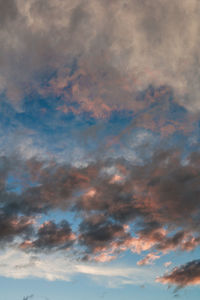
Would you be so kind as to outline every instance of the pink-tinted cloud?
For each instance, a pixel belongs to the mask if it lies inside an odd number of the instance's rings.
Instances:
[[[193,285],[200,285],[200,262],[199,260],[196,260],[189,262],[186,264],[179,267],[174,268],[172,271],[157,279],[157,281],[162,283],[165,284],[171,285],[175,285],[179,288],[182,288],[186,286]]]
[[[136,263],[139,265],[146,265],[151,264],[156,260],[160,258],[160,256],[154,253],[150,253],[146,255],[146,257]]]
[[[34,249],[44,250],[47,249],[66,249],[70,247],[72,245],[76,238],[75,234],[73,234],[69,225],[67,221],[63,221],[59,224],[55,224],[55,223],[51,221],[47,221],[39,227],[37,234],[37,239],[32,241],[28,240],[26,240],[19,246],[23,249],[29,249],[27,250]]]
[[[144,262],[148,263],[153,260],[153,256],[148,254],[153,253],[158,256],[175,250],[190,251],[194,249],[200,244],[199,227],[197,220],[200,210],[198,199],[200,194],[199,185],[199,156],[193,153],[188,159],[187,165],[182,163],[179,151],[157,151],[152,158],[140,165],[129,164],[124,159],[120,159],[94,162],[85,167],[78,167],[50,162],[45,164],[32,160],[18,163],[19,175],[26,171],[30,176],[31,180],[36,180],[36,184],[29,183],[20,194],[6,192],[5,184],[7,169],[2,173],[2,188],[5,196],[2,200],[2,210],[4,214],[13,215],[21,214],[25,216],[46,213],[57,210],[71,211],[79,216],[80,224],[74,233],[76,237],[75,248],[78,244],[81,257],[87,256],[88,259],[111,259],[107,256],[116,257],[119,253],[129,250],[136,253],[148,252]],[[20,247],[28,249],[48,249],[52,248],[59,249],[73,245],[75,237],[71,231],[69,224],[60,224],[50,223],[44,225],[24,240]],[[9,163],[9,173],[13,170],[12,164]]]
[[[169,262],[165,262],[164,265],[166,268],[170,266],[172,263],[171,261],[167,261]]]

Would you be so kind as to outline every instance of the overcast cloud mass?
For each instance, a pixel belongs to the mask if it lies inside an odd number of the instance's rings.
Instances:
[[[173,286],[182,295],[182,289],[189,286],[188,299],[196,300],[200,281],[199,251],[200,247],[200,139],[199,131],[200,117],[200,18],[200,4],[198,0],[49,0],[0,0],[0,220],[0,275],[4,278],[16,278],[30,282],[32,279],[69,282],[75,279],[81,283],[92,278],[97,294],[86,296],[90,299],[118,299],[116,295],[105,292],[98,294],[98,284],[109,289],[122,287],[124,291],[123,298],[131,297],[130,287],[135,286],[135,296],[145,300],[148,295],[147,284],[153,289],[154,299],[160,299],[159,292],[162,288],[163,299],[171,299],[173,292],[167,290],[166,285]],[[33,290],[26,290],[16,293],[16,299],[50,299],[47,294],[42,296]],[[54,288],[58,300],[62,300],[62,290]],[[6,300],[11,300],[6,287],[3,296]],[[69,297],[81,299],[72,292]]]

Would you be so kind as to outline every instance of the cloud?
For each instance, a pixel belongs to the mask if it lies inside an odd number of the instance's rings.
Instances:
[[[157,253],[150,253],[146,255],[146,257],[136,263],[139,265],[143,265],[152,264],[153,262],[154,261],[160,258],[160,256],[158,255],[155,254]]]
[[[143,279],[152,275],[144,265],[153,265],[156,260],[171,251],[192,251],[200,245],[199,206],[200,189],[198,140],[199,88],[200,5],[198,0],[178,0],[174,2],[165,0],[142,0],[111,1],[49,0],[47,4],[40,0],[0,0],[0,37],[1,45],[0,62],[1,128],[0,187],[0,243],[2,263],[0,267],[0,274],[8,277],[23,278],[32,276],[49,280],[71,280],[72,276],[83,274],[113,286],[120,284],[143,284]],[[159,278],[159,282],[183,286],[198,283],[199,261],[194,261],[177,268]],[[140,255],[137,268],[115,267],[114,260],[126,251]]]
[[[72,232],[70,227],[67,221],[63,220],[60,224],[55,224],[55,223],[51,221],[47,221],[40,226],[37,233],[37,239],[32,242],[30,240],[26,240],[19,246],[23,249],[38,249],[42,250],[49,249],[66,249],[70,247],[73,243],[76,237],[75,236]]]
[[[63,251],[61,256],[57,253],[48,254],[35,254],[33,255],[27,252],[24,253],[14,248],[12,249],[7,249],[0,253],[1,262],[0,267],[0,275],[17,279],[24,278],[39,278],[51,281],[59,280],[68,281],[73,280],[75,276],[82,274],[86,275],[91,279],[97,281],[101,284],[113,287],[129,284],[141,284],[147,281],[150,283],[154,281],[156,271],[151,269],[142,269],[138,267],[132,267],[124,265],[100,266],[93,264],[80,263],[65,255]]]
[[[172,263],[171,261],[167,261],[169,262],[165,262],[164,265],[166,268],[170,266]]]
[[[198,0],[173,2],[156,0],[151,4],[147,1],[129,0],[125,2],[117,1],[110,1],[108,5],[107,1],[63,1],[51,0],[44,6],[42,1],[9,0],[6,4],[1,1],[2,10],[4,16],[1,20],[3,24],[0,34],[0,38],[3,45],[0,58],[1,66],[1,91],[5,91],[15,107],[20,106],[16,104],[26,95],[34,91],[40,91],[41,82],[43,87],[46,82],[47,75],[55,93],[63,90],[67,103],[73,98],[78,98],[79,108],[71,106],[71,110],[77,111],[81,110],[92,111],[95,116],[99,117],[110,113],[111,108],[125,109],[143,106],[142,102],[135,101],[135,91],[144,89],[150,85],[159,86],[169,86],[174,89],[177,96],[175,100],[192,112],[199,109],[198,101],[199,87],[198,81],[199,75],[199,11],[200,7]],[[68,86],[68,82],[72,87],[72,94],[68,94],[64,91]],[[77,81],[73,79],[71,74],[78,69]]]
[[[108,247],[109,249],[109,243],[110,245],[113,240],[120,242],[124,241],[122,240],[126,240],[129,235],[129,234],[125,232],[124,227],[121,225],[110,222],[104,218],[99,218],[98,216],[94,216],[94,217],[88,220],[87,219],[83,221],[80,225],[80,234],[79,239],[81,244],[85,245],[91,252],[98,252]]]
[[[5,243],[10,243],[17,237],[24,237],[24,238],[31,235],[33,231],[34,218],[24,217],[26,216],[18,217],[10,217],[5,215],[1,213],[0,216],[0,228],[1,226],[0,233],[0,240],[1,246],[2,248]]]
[[[26,296],[23,297],[23,300],[28,300],[34,297],[33,293],[32,295]]]
[[[3,240],[13,241],[19,236],[23,238],[20,244],[22,249],[44,251],[79,248],[79,255],[82,259],[101,261],[111,260],[115,258],[121,253],[129,249],[134,253],[140,253],[144,251],[150,251],[145,260],[148,264],[152,259],[151,254],[154,250],[158,251],[157,256],[175,250],[190,251],[196,248],[200,242],[200,231],[197,217],[200,213],[198,198],[200,193],[199,186],[199,169],[198,165],[199,155],[194,153],[189,156],[187,164],[182,163],[180,152],[173,150],[163,151],[159,150],[152,157],[142,164],[133,164],[123,159],[116,159],[100,160],[89,164],[85,167],[78,167],[50,162],[44,162],[31,159],[26,161],[18,160],[16,165],[12,164],[13,158],[2,159],[2,176],[1,209],[2,228],[1,233]],[[36,223],[33,227],[33,218],[40,217],[44,214],[61,211],[66,212],[72,212],[79,217],[77,229],[73,233],[66,219],[59,223],[49,220],[43,224]],[[18,191],[9,191],[5,183],[11,175],[16,177],[19,185]],[[112,181],[114,174],[123,172],[123,181]],[[24,173],[26,179],[24,183]]]
[[[17,5],[15,0],[8,0],[6,3],[2,0],[0,2],[0,13],[1,27],[4,28],[4,27],[9,24],[7,23],[13,20],[17,17],[18,13]]]
[[[158,282],[160,282],[164,284],[172,285],[176,285],[178,288],[182,288],[186,286],[193,285],[199,285],[200,283],[200,260],[195,260],[190,262],[189,262],[184,265],[175,268],[169,273],[168,273],[157,279]]]

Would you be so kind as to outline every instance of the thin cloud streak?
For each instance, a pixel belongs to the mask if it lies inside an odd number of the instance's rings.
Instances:
[[[87,264],[79,263],[66,256],[63,251],[63,255],[53,254],[40,254],[32,255],[28,253],[24,253],[16,249],[7,249],[0,253],[1,262],[0,269],[0,275],[17,279],[24,278],[39,278],[51,281],[59,280],[66,281],[73,281],[74,277],[83,274],[94,280],[100,279],[101,284],[106,285],[106,280],[108,280],[110,285],[114,287],[116,281],[120,285],[124,285],[127,279],[127,284],[141,284],[145,282],[147,277],[149,284],[153,282],[155,277],[156,271],[152,269],[143,269],[135,267],[128,267],[125,265],[99,266],[95,264]],[[48,264],[50,260],[52,264]]]

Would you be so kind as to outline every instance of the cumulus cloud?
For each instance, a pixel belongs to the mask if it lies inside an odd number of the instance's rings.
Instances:
[[[33,230],[34,219],[32,218],[26,217],[24,216],[20,217],[14,216],[10,217],[5,215],[1,213],[0,216],[0,228],[1,226],[0,235],[0,239],[1,247],[2,247],[7,243],[11,243],[16,237],[20,237],[20,236],[24,238],[27,237],[31,235]]]
[[[18,157],[1,157],[0,162],[1,173],[0,180],[0,202],[1,206],[0,221],[0,240],[3,246],[10,247],[14,245],[23,253],[27,255],[60,255],[64,253],[77,261],[102,263],[112,261],[127,250],[143,256],[138,262],[138,266],[151,264],[161,256],[171,251],[191,251],[200,245],[200,238],[199,217],[200,213],[199,198],[200,194],[199,183],[199,152],[188,153],[187,160],[182,160],[182,152],[177,149],[163,150],[159,149],[149,158],[138,164],[126,160],[122,158],[99,159],[84,166],[75,166],[54,161],[41,161],[35,158],[31,158],[26,160]],[[63,217],[62,221],[51,220],[48,214],[62,212],[71,213],[78,218],[77,225],[72,229],[70,223]],[[172,280],[164,276],[161,282],[166,282]],[[41,219],[46,214],[47,222]],[[120,175],[120,180],[112,180],[115,178]],[[12,188],[13,177],[16,182]],[[61,274],[59,278],[67,278]]]
[[[47,221],[40,226],[37,233],[37,239],[32,242],[30,240],[26,240],[19,246],[23,249],[39,249],[41,250],[46,249],[50,249],[54,248],[59,249],[66,249],[70,247],[73,243],[75,239],[75,235],[73,234],[69,225],[67,221],[63,220],[60,224],[55,224],[55,223],[51,221]]]
[[[200,231],[198,221],[198,217],[200,213],[199,198],[199,169],[198,165],[199,155],[194,153],[188,156],[188,164],[182,163],[180,151],[156,151],[152,158],[141,164],[132,164],[123,159],[100,160],[92,163],[85,167],[78,167],[50,162],[43,162],[32,159],[25,161],[18,160],[18,168],[12,164],[12,158],[2,159],[4,168],[2,174],[1,209],[2,227],[1,232],[2,239],[15,240],[15,237],[22,236],[21,249],[43,251],[69,249],[78,246],[80,258],[99,261],[113,260],[120,253],[129,249],[133,252],[140,253],[145,250],[150,252],[141,264],[152,262],[160,256],[159,252],[163,254],[175,250],[190,251],[196,248],[200,243]],[[32,218],[55,211],[72,212],[79,217],[79,224],[74,233],[66,219],[59,223],[49,220],[43,224],[33,224]],[[18,178],[19,191],[14,190],[10,191],[6,186],[7,177],[12,175]],[[113,181],[113,175],[121,170],[124,174],[123,181]],[[153,255],[152,250],[160,251]],[[26,182],[22,181],[26,173]]]
[[[189,262],[184,265],[174,268],[172,271],[157,279],[159,282],[170,285],[175,285],[179,288],[182,288],[186,286],[193,285],[199,285],[200,283],[200,262],[199,260],[195,260],[190,262]]]
[[[115,242],[120,244],[130,236],[125,230],[125,229],[122,225],[114,223],[115,222],[109,222],[107,219],[96,216],[95,216],[88,220],[87,219],[83,221],[80,225],[80,243],[86,246],[89,251],[89,253],[94,253],[99,252],[108,248],[112,246],[113,239]]]

